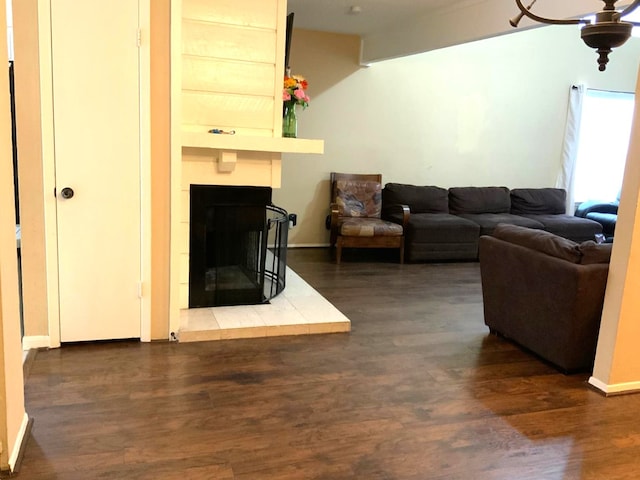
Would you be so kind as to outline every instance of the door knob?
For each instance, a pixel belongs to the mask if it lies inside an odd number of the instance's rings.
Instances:
[[[74,195],[74,191],[73,189],[69,187],[66,187],[62,189],[60,193],[61,193],[62,198],[67,199],[71,199]]]

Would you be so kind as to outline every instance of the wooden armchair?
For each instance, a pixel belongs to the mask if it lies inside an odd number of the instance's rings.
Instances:
[[[402,205],[392,206],[402,213],[402,224],[387,221],[382,219],[382,184],[381,174],[348,174],[332,172],[330,177],[331,191],[330,242],[332,247],[336,246],[336,262],[340,264],[343,247],[350,248],[398,248],[400,252],[400,263],[404,263],[404,233],[409,217],[409,207]]]

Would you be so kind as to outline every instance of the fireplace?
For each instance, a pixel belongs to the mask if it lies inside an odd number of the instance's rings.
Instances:
[[[287,238],[289,217],[286,211],[271,204],[271,187],[199,185],[190,185],[189,272],[189,308],[241,305],[250,305],[266,303],[284,289],[285,282]]]

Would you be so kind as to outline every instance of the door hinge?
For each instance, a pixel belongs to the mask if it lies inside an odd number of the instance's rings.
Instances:
[[[141,45],[141,30],[142,29],[138,28],[136,33],[137,47],[140,47]]]
[[[142,299],[143,297],[143,282],[138,282],[137,289],[138,287],[138,298]]]

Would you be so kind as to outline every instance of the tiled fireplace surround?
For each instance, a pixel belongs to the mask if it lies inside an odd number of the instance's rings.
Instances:
[[[197,308],[188,308],[189,248],[189,227],[190,187],[191,183],[216,185],[221,180],[230,180],[233,176],[220,178],[215,160],[210,155],[203,157],[193,150],[192,155],[183,157],[182,170],[180,231],[180,274],[179,281],[180,303],[180,325],[177,338],[182,342],[291,335],[345,332],[350,331],[350,320],[292,270],[287,266],[286,286],[283,292],[271,300],[268,304]]]

